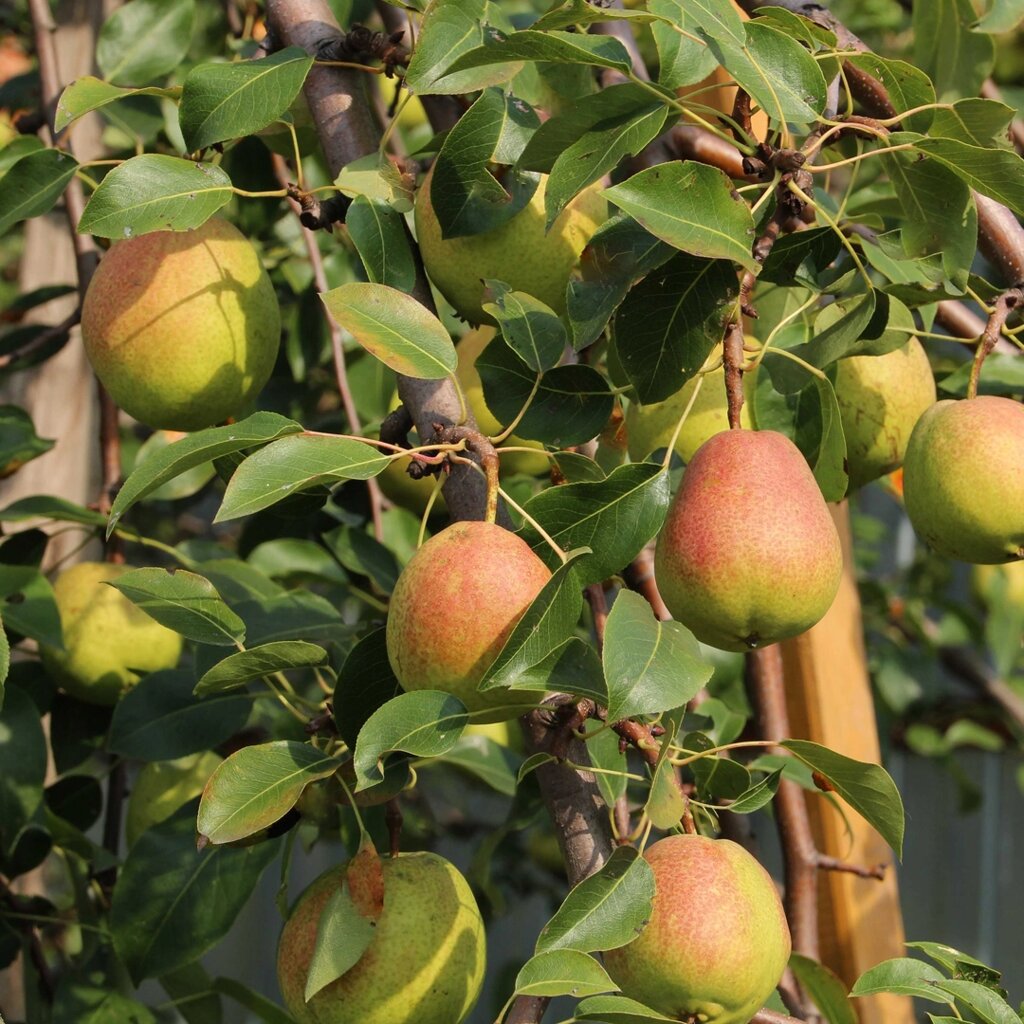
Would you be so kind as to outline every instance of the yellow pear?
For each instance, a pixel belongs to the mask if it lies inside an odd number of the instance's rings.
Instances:
[[[168,761],[150,762],[141,769],[131,790],[126,813],[126,843],[130,848],[144,831],[169,817],[180,807],[202,793],[207,781],[222,760],[214,752],[203,752]]]

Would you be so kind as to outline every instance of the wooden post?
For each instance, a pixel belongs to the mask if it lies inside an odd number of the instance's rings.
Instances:
[[[832,508],[843,545],[845,570],[838,595],[826,616],[806,634],[781,645],[787,686],[787,708],[793,737],[812,740],[860,761],[880,762],[880,749],[873,700],[864,651],[862,619],[852,559],[848,506],[846,502]],[[868,968],[887,958],[906,955],[894,855],[876,831],[851,809],[844,818],[823,798],[807,798],[812,829],[820,852],[858,865],[888,864],[885,880],[865,879],[843,872],[819,872],[819,925],[822,961],[850,985]],[[910,998],[883,994],[857,1001],[861,1024],[913,1024],[914,1018]]]

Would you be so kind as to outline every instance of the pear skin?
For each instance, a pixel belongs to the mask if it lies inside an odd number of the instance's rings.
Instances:
[[[941,556],[981,564],[1000,564],[1024,558],[1024,405],[1006,397],[981,396],[968,400],[942,400],[920,417],[911,435],[904,462],[903,486],[906,510],[918,536]]]
[[[711,437],[696,453],[686,469],[657,542],[655,568],[658,587],[670,612],[703,642],[726,651],[744,651],[798,635],[817,622],[828,609],[838,589],[842,570],[842,551],[837,531],[815,480],[801,453],[787,437],[772,431],[731,430]]]
[[[936,401],[936,387],[927,355],[917,338],[911,337],[905,346],[880,356],[853,356],[839,360],[836,366],[835,390],[847,445],[847,460],[851,491],[901,467],[911,432],[918,419]]]
[[[434,689],[454,694],[471,712],[512,706],[474,720],[507,720],[522,712],[522,705],[536,702],[539,697],[498,690],[478,692],[479,683],[520,618],[552,574],[523,539],[497,525],[483,522],[457,522],[432,537],[419,549],[401,573],[390,601],[386,637],[388,654],[393,671],[405,690]]]
[[[419,852],[381,859],[384,889],[383,908],[370,943],[356,964],[305,1002],[305,989],[322,910],[347,877],[343,867],[331,867],[300,895],[282,931],[277,954],[278,979],[287,1009],[298,1024],[461,1024],[477,1001],[484,974],[486,953],[483,923],[470,887],[459,871],[448,861],[430,852]]]
[[[625,994],[676,1020],[698,1019],[704,1024],[745,1024],[764,1004],[781,979],[791,952],[791,938],[783,909],[772,878],[744,848],[728,840],[714,840],[696,835],[674,835],[656,842],[643,854],[654,874],[656,890],[650,920],[636,939],[625,946],[603,953],[605,969]]]

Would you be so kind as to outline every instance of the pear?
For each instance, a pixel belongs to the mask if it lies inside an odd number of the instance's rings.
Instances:
[[[741,651],[770,644],[803,632],[824,616],[837,592],[842,571],[842,551],[837,531],[812,473],[797,447],[784,435],[770,431],[731,430],[714,436],[702,445],[688,465],[657,542],[655,568],[659,590],[671,613],[703,642],[726,651]]]
[[[673,835],[654,844],[643,853],[653,872],[656,888],[650,919],[637,938],[627,945],[603,953],[605,969],[625,994],[676,1020],[698,1020],[705,1024],[746,1024],[779,984],[792,948],[786,918],[773,881],[756,859],[736,843],[693,835]]]
[[[457,522],[430,538],[415,554],[400,575],[391,598],[386,630],[387,651],[392,669],[405,690],[434,689],[454,694],[471,711],[495,710],[474,720],[495,721],[512,719],[534,700],[499,689],[483,693],[476,688],[518,621],[552,574],[523,539],[495,524],[471,521]]]
[[[206,783],[221,761],[220,755],[207,751],[172,760],[147,763],[140,771],[131,790],[126,813],[126,843],[130,848],[144,831],[169,817],[180,807],[202,793]]]
[[[356,964],[305,1002],[306,983],[324,907],[346,879],[345,870],[334,866],[318,878],[301,894],[282,931],[277,954],[277,975],[286,1006],[298,1024],[460,1024],[470,1012],[480,992],[485,966],[485,937],[482,919],[468,882],[452,864],[431,852],[420,852],[382,859],[383,908],[370,943]]]
[[[901,466],[912,429],[922,414],[936,402],[936,388],[927,355],[917,338],[911,337],[905,346],[880,356],[853,356],[839,360],[836,366],[835,390],[847,445],[847,459],[851,491],[891,472]]]
[[[971,588],[976,600],[987,605],[994,597],[997,577],[1003,578],[1003,597],[1010,605],[1024,613],[1024,560],[1001,565],[986,564],[974,566],[971,575]]]
[[[919,537],[944,557],[982,564],[999,564],[1024,558],[1024,405],[1005,397],[982,396],[967,400],[941,400],[922,415],[911,434],[904,462],[904,496],[907,513]]]
[[[41,645],[40,654],[44,667],[68,694],[88,703],[110,706],[145,673],[173,668],[177,665],[182,649],[182,637],[155,621],[107,583],[128,571],[130,567],[106,563],[82,562],[63,572],[54,582],[54,595],[62,626],[64,649]]]
[[[572,200],[549,229],[545,230],[545,186],[547,178],[543,176],[529,203],[501,226],[482,234],[443,238],[431,199],[432,171],[417,190],[414,214],[417,237],[427,275],[460,316],[474,325],[495,323],[483,310],[485,279],[502,280],[515,290],[530,294],[561,315],[565,312],[565,294],[570,275],[590,237],[607,216],[607,207],[599,185],[589,186]]]
[[[100,381],[123,411],[152,428],[188,431],[211,426],[245,411],[269,378],[277,356],[280,332],[280,314],[275,291],[254,247],[231,223],[215,217],[191,232],[158,231],[119,241],[107,252],[92,278],[82,309],[82,333],[87,356]]]

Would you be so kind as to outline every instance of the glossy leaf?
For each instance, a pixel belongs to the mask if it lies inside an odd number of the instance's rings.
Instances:
[[[72,156],[60,150],[47,148],[33,151],[22,157],[4,174],[0,191],[0,233],[6,234],[14,225],[23,220],[44,214],[52,208],[78,169],[78,163]]]
[[[1016,152],[1000,149],[986,149],[948,138],[921,138],[914,142],[915,149],[937,160],[950,168],[973,188],[1007,206],[1020,215],[1024,215],[1024,161]]]
[[[114,11],[103,24],[97,40],[96,60],[106,79],[120,85],[143,85],[179,66],[189,46],[195,11],[194,0],[134,0],[134,2]]]
[[[582,1001],[577,1007],[575,1013],[576,1020],[601,1022],[601,1024],[659,1024],[670,1019],[636,1001],[622,996],[595,996]]]
[[[847,993],[846,987],[836,974],[826,966],[798,953],[793,953],[790,958],[789,965],[802,987],[811,997],[829,1024],[857,1024],[858,1018]]]
[[[47,748],[38,710],[32,699],[16,687],[8,687],[0,714],[0,857],[5,856],[22,828],[30,819],[42,801],[47,759]]]
[[[173,97],[177,90],[154,87],[137,89],[120,87],[92,76],[86,76],[75,80],[65,88],[57,104],[55,115],[55,130],[59,132],[79,118],[88,113],[120,100],[142,96],[164,96]]]
[[[559,949],[573,949],[583,953],[618,948],[633,940],[649,920],[655,889],[654,875],[649,865],[633,847],[616,847],[602,868],[575,886],[569,893],[555,914],[542,930],[536,942],[536,953]]]
[[[485,302],[483,308],[495,318],[506,344],[534,371],[539,373],[557,366],[564,351],[566,340],[565,329],[559,317],[548,306],[524,292],[513,291],[499,281],[485,280],[485,284],[493,296],[493,301]]]
[[[324,665],[327,660],[327,652],[320,646],[302,641],[277,641],[255,647],[229,655],[206,672],[195,685],[194,693],[200,696],[221,692],[277,672],[298,668]]]
[[[233,646],[245,638],[245,624],[223,601],[212,584],[202,576],[183,570],[168,570],[156,568],[143,568],[129,571],[110,583],[136,605],[163,625],[196,642],[221,646]]]
[[[357,341],[373,355],[400,374],[426,379],[440,379],[454,372],[457,362],[454,346],[448,333],[438,319],[410,295],[380,284],[353,282],[323,293],[321,297],[332,318],[355,337]]]
[[[315,945],[307,976],[305,995],[307,1001],[323,988],[340,977],[357,964],[375,935],[375,923],[359,913],[351,897],[346,883],[330,896],[322,910],[317,928]]]
[[[294,1020],[275,1003],[235,979],[224,977],[218,977],[213,981],[212,990],[230,998],[251,1012],[257,1019],[265,1024],[295,1024]]]
[[[972,26],[975,31],[997,34],[1008,32],[1017,27],[1024,17],[1024,3],[1020,0],[990,0],[985,14]]]
[[[850,990],[850,996],[859,997],[883,993],[912,996],[933,1002],[953,1004],[953,998],[937,988],[937,984],[945,980],[943,975],[934,967],[922,961],[910,958],[895,958],[884,961],[864,972]]]
[[[652,23],[651,30],[659,57],[658,78],[660,84],[671,89],[700,83],[716,68],[717,62],[702,36],[702,30],[707,21],[704,12],[697,10],[685,0],[648,0],[649,11],[663,16],[666,20]],[[741,22],[737,34],[738,42],[743,40]],[[736,13],[731,8],[726,15]]]
[[[767,775],[760,781],[752,786],[729,804],[729,810],[733,813],[743,814],[752,813],[766,806],[774,798],[782,777],[782,769],[780,768]]]
[[[593,957],[573,949],[552,949],[535,955],[520,969],[515,982],[515,993],[522,996],[547,997],[566,995],[578,998],[618,990],[618,986],[613,982],[599,962]]]
[[[894,110],[899,114],[909,110],[935,103],[936,99],[935,89],[928,75],[912,63],[883,57],[871,52],[860,52],[846,57],[854,66],[883,82]],[[933,110],[924,110],[909,116],[902,122],[904,127],[913,131],[926,132],[933,119]]]
[[[405,292],[411,292],[416,279],[416,268],[402,216],[386,201],[360,194],[353,201],[346,214],[345,225],[349,235],[358,252],[370,282],[387,286]]]
[[[295,804],[307,784],[334,774],[342,764],[340,759],[326,754],[307,743],[279,739],[269,743],[246,746],[234,752],[217,767],[205,787],[199,807],[197,826],[199,833],[215,845],[234,842],[266,829],[284,816]]]
[[[506,747],[486,736],[478,735],[462,735],[448,751],[432,759],[429,764],[447,763],[458,767],[479,779],[498,792],[511,797],[515,795],[517,759]]]
[[[914,63],[933,80],[939,101],[947,101],[970,95],[976,95],[983,81],[991,71],[995,51],[993,41],[983,34],[970,31],[977,15],[970,0],[931,0],[927,4],[915,3],[913,10]]]
[[[147,1006],[115,990],[68,976],[62,978],[57,987],[52,1009],[55,1020],[73,1021],[77,1024],[156,1024],[157,1019]]]
[[[158,230],[186,230],[200,226],[232,198],[231,180],[220,167],[211,163],[201,163],[161,154],[144,154],[129,159],[109,172],[89,199],[78,225],[78,231],[110,238],[127,238]]]
[[[564,64],[578,64],[608,68],[626,72],[632,68],[629,56],[621,42],[613,37],[557,31],[542,32],[531,29],[526,29],[507,35],[492,29],[484,32],[484,44],[461,55],[449,68],[451,73],[490,65],[523,61],[549,61]]]
[[[12,565],[0,563],[0,598],[2,602],[3,616],[7,629],[55,648],[61,648],[63,643],[61,623],[51,582],[33,565]]]
[[[179,110],[180,127],[188,150],[194,152],[207,148],[215,143],[252,134],[268,126],[283,115],[297,96],[313,61],[300,47],[291,46],[256,60],[203,63],[191,69],[185,78]]]

